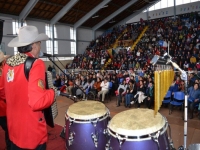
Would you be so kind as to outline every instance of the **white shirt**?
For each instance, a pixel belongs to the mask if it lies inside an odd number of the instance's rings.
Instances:
[[[105,83],[106,82],[102,81],[100,86],[102,89],[102,91],[110,89],[109,88],[109,82]]]

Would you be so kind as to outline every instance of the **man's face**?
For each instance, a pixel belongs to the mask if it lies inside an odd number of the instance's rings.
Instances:
[[[32,45],[32,53],[37,59],[39,56],[39,55],[41,47],[41,41],[37,42]]]

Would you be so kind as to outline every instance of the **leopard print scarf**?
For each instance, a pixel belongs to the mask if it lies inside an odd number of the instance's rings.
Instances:
[[[6,63],[10,66],[12,67],[17,66],[24,63],[25,62],[27,57],[29,57],[25,54],[23,53],[19,53],[13,56],[8,59],[7,59]]]

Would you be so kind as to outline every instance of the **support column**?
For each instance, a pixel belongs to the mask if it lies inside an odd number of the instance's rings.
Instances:
[[[21,27],[23,27],[23,20],[21,20]]]
[[[96,30],[92,30],[92,40],[95,40],[96,38]]]
[[[176,0],[174,0],[174,18],[176,18]]]
[[[146,9],[147,21],[149,21],[149,8]]]

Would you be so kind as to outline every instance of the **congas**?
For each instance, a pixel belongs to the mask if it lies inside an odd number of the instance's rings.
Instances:
[[[65,124],[66,130],[65,129],[66,136],[66,146],[67,150],[101,150],[105,149],[105,147],[107,140],[108,136],[106,132],[107,127],[110,116],[110,114],[108,110],[104,104],[96,101],[83,101],[72,104],[67,111],[65,116],[66,120],[66,126]]]
[[[168,138],[167,130],[168,126],[167,120],[160,114],[158,113],[154,118],[154,111],[149,109],[134,109],[130,110],[124,111],[115,115],[111,120],[108,125],[107,132],[110,137],[106,145],[106,150],[143,150],[170,150],[170,144]]]

